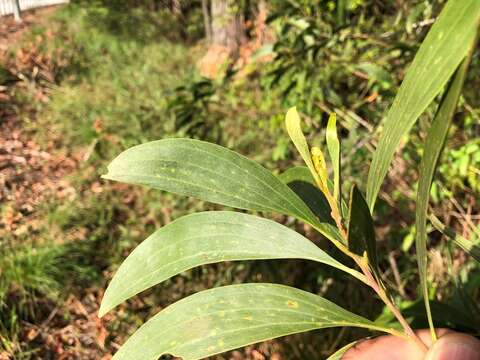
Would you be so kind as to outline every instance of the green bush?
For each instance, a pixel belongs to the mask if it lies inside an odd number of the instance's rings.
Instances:
[[[118,270],[107,289],[99,312],[100,316],[138,293],[193,267],[223,261],[294,258],[311,260],[332,266],[347,273],[371,288],[398,322],[374,322],[346,310],[320,296],[291,287],[267,283],[232,285],[204,291],[186,298],[166,308],[143,325],[115,354],[114,359],[144,358],[153,360],[168,354],[188,359],[199,359],[260,341],[309,330],[343,326],[353,326],[388,333],[411,341],[424,352],[429,349],[413,330],[391,297],[382,277],[377,252],[377,243],[372,215],[380,189],[400,142],[439,93],[444,92],[427,133],[420,163],[415,215],[416,232],[415,236],[416,252],[420,282],[419,298],[423,298],[433,344],[437,337],[430,301],[430,289],[427,274],[427,223],[430,192],[434,175],[477,43],[480,5],[473,0],[466,3],[448,2],[418,51],[388,112],[368,174],[366,199],[356,185],[351,185],[348,207],[341,177],[341,153],[335,114],[330,115],[325,135],[331,166],[330,176],[323,150],[318,147],[310,148],[301,128],[300,118],[295,108],[291,108],[286,115],[286,127],[288,134],[307,166],[292,168],[278,177],[251,160],[218,145],[191,139],[168,139],[151,142],[128,149],[112,161],[104,178],[134,184],[143,185],[235,208],[260,212],[275,212],[296,218],[312,227],[355,263],[356,267],[337,261],[306,238],[282,225],[259,217],[233,212],[204,212],[183,217],[155,232],[133,251]],[[431,213],[432,225],[478,261],[480,248],[453,233]],[[330,358],[340,358],[355,342],[340,349]],[[480,310],[475,304],[471,310],[477,314]],[[456,24],[455,31],[449,31]]]

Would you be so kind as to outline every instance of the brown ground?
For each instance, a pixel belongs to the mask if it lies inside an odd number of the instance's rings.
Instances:
[[[26,91],[27,86],[34,102],[48,102],[51,85],[55,83],[56,74],[63,64],[61,54],[42,55],[37,49],[42,42],[41,38],[26,40],[24,36],[27,30],[33,26],[42,24],[56,9],[52,7],[22,14],[23,22],[17,25],[11,17],[3,18],[0,24],[0,65],[8,70],[12,75],[11,81],[0,88],[0,237],[15,244],[44,226],[44,217],[39,205],[49,200],[71,201],[80,195],[67,178],[79,169],[86,151],[66,152],[58,136],[52,133],[52,137],[41,144],[35,141],[35,129],[27,123],[35,120],[35,104],[17,102],[15,94]],[[79,291],[77,295],[70,295],[66,301],[60,304],[47,300],[31,305],[40,309],[32,322],[21,320],[21,332],[18,343],[21,348],[37,349],[30,359],[68,359],[103,360],[110,359],[118,344],[108,337],[107,323],[112,320],[113,315],[108,315],[100,321],[97,314],[102,295],[102,290],[88,288]],[[254,360],[280,359],[278,343],[271,342],[249,347],[242,351],[233,351],[228,358],[233,360],[248,359]],[[0,340],[0,360],[14,360],[11,350],[2,349]],[[47,31],[45,36],[55,36]]]
[[[8,69],[12,75],[12,81],[0,88],[0,202],[2,211],[0,213],[0,239],[9,237],[13,243],[18,238],[35,231],[41,226],[39,205],[48,199],[72,200],[76,195],[75,190],[65,177],[77,170],[83,154],[59,152],[56,146],[57,139],[51,139],[44,145],[39,145],[33,140],[35,134],[24,122],[24,118],[34,118],[36,109],[25,104],[19,105],[15,100],[15,94],[23,88],[34,84],[34,101],[48,101],[49,93],[49,83],[54,82],[55,68],[52,59],[40,56],[36,49],[41,39],[35,39],[19,48],[12,57],[10,53],[13,46],[18,45],[27,29],[44,21],[56,9],[51,7],[23,14],[23,23],[16,24],[11,17],[2,18],[0,25],[0,65]],[[78,298],[72,295],[61,306],[45,301],[46,314],[42,322],[32,324],[24,321],[20,325],[22,330],[19,342],[38,349],[38,355],[31,355],[32,359],[107,359],[111,356],[104,346],[107,335],[107,331],[102,322],[97,316],[97,312],[102,293],[94,289],[84,289]],[[10,351],[2,350],[0,345],[0,360],[14,359]]]

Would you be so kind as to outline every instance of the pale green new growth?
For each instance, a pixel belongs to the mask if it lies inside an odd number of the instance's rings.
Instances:
[[[329,197],[328,180],[328,174],[326,162],[324,155],[320,148],[316,147],[312,147],[311,152],[311,158],[314,165],[314,168],[320,179],[321,183],[321,188],[325,195]]]
[[[340,174],[340,170],[341,166],[340,159],[340,142],[338,138],[336,123],[336,114],[332,113],[329,117],[326,133],[326,141],[328,150],[332,164],[334,176],[334,197],[338,204],[340,202],[341,197]]]
[[[295,146],[309,169],[317,184],[322,187],[322,191],[325,189],[324,184],[316,169],[312,160],[312,156],[308,145],[302,130],[301,129],[301,125],[300,118],[296,109],[296,107],[292,107],[287,111],[285,123],[286,123],[286,128],[289,135]]]

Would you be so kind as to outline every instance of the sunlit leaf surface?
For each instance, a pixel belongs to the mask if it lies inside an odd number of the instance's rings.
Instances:
[[[415,122],[435,97],[439,94],[459,65],[466,56],[475,37],[480,18],[480,0],[450,0],[445,6],[440,15],[430,30],[409,68],[396,97],[388,113],[384,124],[384,128],[372,161],[368,176],[367,191],[367,202],[372,212],[380,187],[386,175],[396,149],[402,137],[407,134]]]
[[[301,128],[301,120],[295,107],[289,109],[286,115],[286,125],[287,131],[291,139],[304,161],[318,185],[322,186],[322,192],[324,188],[324,181],[320,177],[314,165],[308,144]]]
[[[444,144],[462,89],[469,64],[469,57],[460,66],[445,93],[435,117],[428,132],[423,155],[419,169],[419,179],[416,206],[416,248],[421,287],[432,337],[435,341],[436,337],[429,302],[427,278],[427,231],[426,227],[428,206],[431,186],[439,158],[443,149]]]
[[[125,151],[112,161],[104,178],[128,183],[146,185],[155,188],[179,194],[196,197],[203,200],[242,209],[262,211],[271,211],[293,216],[310,224],[326,237],[333,241],[340,241],[341,237],[335,227],[321,223],[308,207],[289,187],[270,172],[255,162],[239,154],[221,146],[202,141],[190,139],[166,139],[147,143],[133,147]]]
[[[337,202],[339,202],[341,195],[340,170],[340,142],[338,138],[336,123],[336,114],[332,113],[329,118],[326,133],[326,138],[327,146],[332,164],[334,175],[334,197]]]
[[[201,292],[181,300],[162,311],[147,322],[126,342],[114,356],[114,360],[129,360],[133,359],[156,360],[161,354],[170,354],[189,360],[202,359],[212,355],[254,343],[290,334],[316,329],[343,326],[352,326],[384,331],[369,320],[352,313],[321,297],[301,290],[281,285],[267,284],[242,284],[217,288]]]
[[[107,289],[100,308],[100,316],[130,297],[179,273],[200,265],[224,261],[243,260],[295,258],[311,260],[326,264],[363,278],[358,272],[341,264],[300,234],[284,226],[273,221],[246,214],[224,211],[217,212],[211,211],[185,216],[161,228],[140,244],[124,262],[115,275]]]
[[[202,141],[190,139],[165,139],[147,143],[130,148],[119,155],[108,167],[108,172],[103,178],[130,183],[145,185],[171,192],[194,197],[207,201],[242,209],[277,212],[294,216],[313,223],[316,219],[306,205],[289,188],[270,172],[255,162],[241,155],[221,146]]]

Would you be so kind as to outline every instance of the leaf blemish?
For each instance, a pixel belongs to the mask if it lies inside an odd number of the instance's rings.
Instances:
[[[288,307],[294,309],[298,309],[299,305],[297,301],[289,300],[288,300],[286,304],[287,304]]]

